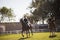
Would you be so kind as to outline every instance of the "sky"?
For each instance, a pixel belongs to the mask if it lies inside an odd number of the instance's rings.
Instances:
[[[12,9],[14,14],[15,14],[16,17],[14,18],[15,20],[15,22],[19,22],[19,19],[22,18],[25,13],[31,13],[29,12],[30,10],[28,8],[30,5],[32,1],[33,0],[0,0],[0,8],[4,6],[8,8],[11,8]]]

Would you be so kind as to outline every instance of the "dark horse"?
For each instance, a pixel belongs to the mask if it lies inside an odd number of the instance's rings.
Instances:
[[[26,32],[27,37],[28,37],[28,33],[30,37],[30,31],[28,31],[33,29],[27,24],[25,22],[22,18],[20,21],[22,25],[22,32],[21,32],[23,37],[24,37],[23,32]],[[31,33],[32,33],[32,32],[31,31]]]
[[[55,36],[56,27],[55,26],[55,20],[53,18],[49,18],[48,21],[48,25],[50,33],[50,36]]]

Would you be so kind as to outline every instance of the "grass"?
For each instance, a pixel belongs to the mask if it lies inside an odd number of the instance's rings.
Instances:
[[[12,34],[4,35],[0,35],[0,40],[60,40],[60,32],[56,33],[57,36],[53,38],[49,38],[50,33],[49,32],[46,32],[42,33],[34,33],[34,35],[32,36],[29,37],[31,38],[25,38],[26,36],[26,34],[24,38],[22,38],[21,34]]]

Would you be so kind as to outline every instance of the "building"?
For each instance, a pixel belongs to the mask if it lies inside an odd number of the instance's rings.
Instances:
[[[21,30],[22,26],[20,22],[11,22],[7,23],[0,23],[0,33],[4,33],[3,32],[7,33],[19,31]]]
[[[0,33],[3,32],[5,32],[5,26],[4,25],[0,25]]]

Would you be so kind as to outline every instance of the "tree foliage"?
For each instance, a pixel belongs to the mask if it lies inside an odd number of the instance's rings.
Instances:
[[[0,8],[0,10],[1,20],[0,21],[4,20],[4,18],[8,17],[9,21],[11,19],[9,18],[13,18],[13,16],[14,16],[12,11],[13,11],[11,8],[4,7]]]
[[[50,13],[55,14],[54,7],[55,0],[32,0],[31,8],[35,8],[35,10],[31,13],[34,15],[39,19],[39,18],[43,20],[42,22],[44,23],[44,19],[46,19],[49,12]]]

